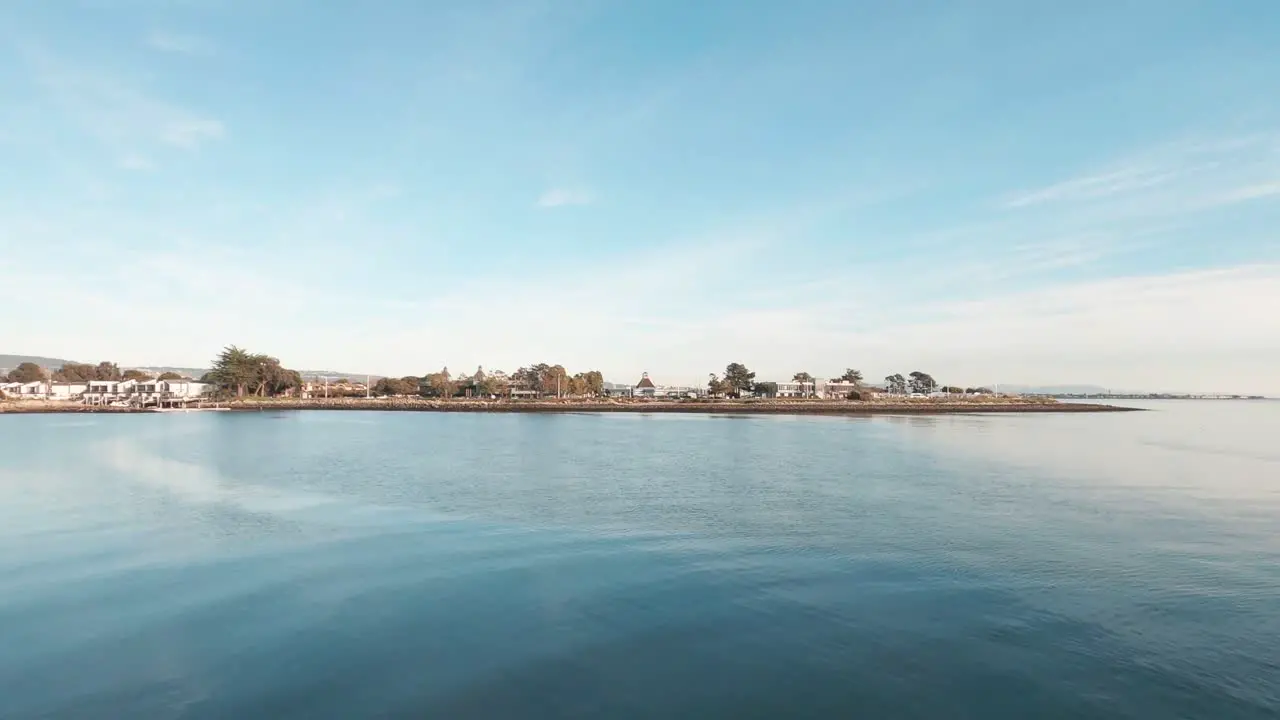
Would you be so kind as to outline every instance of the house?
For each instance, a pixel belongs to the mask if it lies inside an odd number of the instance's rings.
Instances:
[[[647,372],[643,372],[640,380],[633,389],[633,397],[639,397],[652,398],[657,395],[657,387],[650,378]]]
[[[34,381],[21,384],[17,393],[19,397],[26,399],[33,399],[42,398],[47,395],[47,387],[45,381]]]
[[[88,382],[53,382],[48,385],[47,395],[50,399],[61,400],[67,400],[76,399],[82,396],[88,389]]]
[[[208,383],[184,379],[159,381],[161,395],[166,399],[191,399],[205,397],[213,392],[213,386]]]
[[[111,381],[93,380],[88,382],[88,389],[82,394],[83,401],[87,404],[107,404],[120,399],[119,391],[120,381]]]

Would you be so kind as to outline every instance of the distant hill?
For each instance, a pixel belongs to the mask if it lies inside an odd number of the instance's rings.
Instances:
[[[1001,392],[1021,394],[1065,395],[1074,394],[1101,394],[1109,392],[1124,392],[1121,390],[1094,385],[1054,385],[1038,386],[1001,383],[998,387]]]
[[[0,370],[8,371],[25,362],[31,362],[46,368],[59,368],[66,363],[71,361],[63,359],[36,356],[14,355],[4,355],[0,354]]]

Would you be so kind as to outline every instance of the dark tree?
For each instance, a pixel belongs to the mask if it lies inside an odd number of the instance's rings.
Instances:
[[[31,362],[23,362],[8,373],[7,378],[8,382],[28,383],[46,380],[47,378],[45,371],[39,366]]]
[[[729,388],[729,394],[735,397],[739,397],[750,392],[754,389],[756,373],[750,371],[743,365],[739,363],[730,363],[726,368],[724,374],[724,381]]]
[[[914,371],[909,374],[912,392],[926,394],[931,392],[936,388],[937,384],[932,376],[921,371]]]

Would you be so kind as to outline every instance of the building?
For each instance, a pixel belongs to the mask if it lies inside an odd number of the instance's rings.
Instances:
[[[88,382],[52,382],[48,384],[47,396],[49,399],[60,400],[69,400],[81,398],[88,389]]]
[[[632,393],[634,397],[641,397],[652,398],[657,396],[657,388],[646,371],[640,380],[636,385]]]

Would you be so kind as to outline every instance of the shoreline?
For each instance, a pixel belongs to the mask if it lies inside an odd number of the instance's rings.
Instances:
[[[822,415],[837,416],[1026,413],[1090,413],[1143,411],[1139,408],[1104,404],[1011,400],[998,402],[946,401],[893,402],[877,401],[674,401],[517,401],[425,400],[348,398],[338,399],[233,401],[219,404],[221,410],[235,412],[302,411],[462,412],[515,414],[524,413],[625,413],[648,414],[671,413],[731,415]],[[82,405],[70,402],[44,401],[16,401],[0,403],[0,414],[152,414],[154,409],[124,408]],[[197,412],[213,410],[192,408]]]

